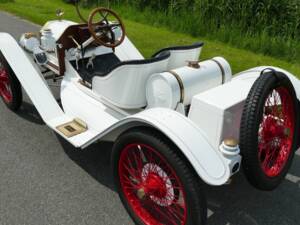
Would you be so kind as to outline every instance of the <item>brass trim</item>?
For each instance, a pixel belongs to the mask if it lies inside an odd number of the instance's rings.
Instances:
[[[88,89],[92,89],[92,85],[86,81],[85,81],[81,79],[77,81],[79,82],[78,83],[85,87],[90,88]]]
[[[199,61],[188,61],[188,67],[196,69],[199,69],[200,68]]]
[[[83,133],[88,130],[88,128],[85,122],[77,118],[74,120],[64,124],[57,126],[56,129],[62,133],[65,136],[69,138],[80,134]]]
[[[138,198],[142,200],[142,198],[143,200],[146,195],[144,188],[140,188],[137,192],[137,194]]]
[[[216,63],[219,67],[221,71],[222,75],[222,84],[226,83],[225,82],[225,71],[223,67],[220,62],[214,59],[211,59],[212,61]]]
[[[49,61],[48,60],[47,65],[58,71],[59,69],[59,67],[53,63]]]
[[[180,103],[183,103],[184,102],[185,94],[184,85],[182,80],[180,76],[174,71],[170,70],[171,71],[167,71],[174,76],[177,80],[180,88]]]
[[[28,33],[25,33],[24,36],[26,39],[29,39],[33,37],[37,38],[39,36],[35,33],[30,33],[32,32]]]
[[[237,140],[233,138],[229,138],[224,140],[224,144],[229,147],[236,147],[238,144],[238,140]]]

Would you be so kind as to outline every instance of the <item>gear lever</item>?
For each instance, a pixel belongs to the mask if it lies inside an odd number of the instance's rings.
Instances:
[[[77,50],[75,54],[76,62],[76,68],[78,72],[79,69],[79,61],[81,58],[81,52]]]

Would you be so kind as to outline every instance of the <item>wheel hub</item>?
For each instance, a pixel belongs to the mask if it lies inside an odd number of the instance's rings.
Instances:
[[[263,130],[263,135],[266,140],[271,140],[275,138],[276,137],[281,138],[288,137],[290,133],[289,128],[286,128],[282,125],[280,123],[277,119],[272,116],[268,116],[266,119],[265,124],[266,129]]]
[[[172,183],[170,179],[164,170],[156,164],[148,163],[143,167],[142,174],[142,185],[141,185],[144,191],[146,196],[150,197],[151,200],[157,204],[161,206],[167,206],[171,205],[174,199],[174,191]]]
[[[145,181],[142,186],[143,186],[142,190],[143,189],[146,195],[158,197],[156,198],[162,198],[166,196],[167,190],[166,185],[164,181],[159,175],[154,173],[150,173],[147,177]]]

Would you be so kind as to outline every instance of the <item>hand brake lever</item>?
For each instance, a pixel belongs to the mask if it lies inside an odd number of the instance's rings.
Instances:
[[[74,37],[70,35],[70,36],[67,37],[69,38],[76,44],[78,49],[81,49],[81,45],[78,43]]]

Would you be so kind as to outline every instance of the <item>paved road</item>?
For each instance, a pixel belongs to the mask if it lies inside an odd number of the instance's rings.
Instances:
[[[113,188],[109,162],[111,143],[101,143],[93,146],[83,151],[74,148],[58,137],[44,125],[28,98],[25,98],[24,105],[18,114],[11,113],[0,101],[0,225],[90,225],[94,224],[107,225],[120,225],[133,224],[124,210]],[[292,169],[285,182],[278,190],[268,193],[261,192],[251,188],[242,175],[237,176],[231,185],[217,188],[206,187],[210,212],[209,225],[295,225],[300,224],[300,156],[298,152]],[[38,27],[29,23],[0,12],[0,32],[8,32],[17,37],[23,32],[36,31]],[[53,87],[54,93],[58,91],[58,87]]]

